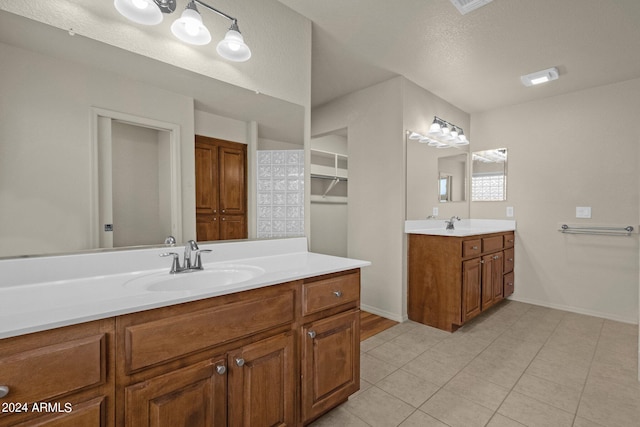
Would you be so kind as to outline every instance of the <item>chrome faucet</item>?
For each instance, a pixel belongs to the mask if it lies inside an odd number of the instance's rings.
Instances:
[[[452,216],[450,219],[445,221],[446,225],[446,230],[454,230],[454,221],[456,220],[460,221],[460,218],[456,216]]]
[[[174,252],[161,253],[160,256],[163,257],[172,256],[173,258],[170,274],[189,272],[203,269],[201,258],[201,253],[208,253],[212,251],[209,249],[200,249],[194,240],[189,240],[185,246],[184,256],[182,266],[180,263],[179,254]],[[195,260],[192,264],[192,254],[195,253]]]

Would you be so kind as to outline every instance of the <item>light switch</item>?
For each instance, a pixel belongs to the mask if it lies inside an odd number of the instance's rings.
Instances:
[[[432,210],[432,215],[434,216],[438,216],[438,211],[439,211],[438,207],[433,207]]]
[[[514,208],[512,206],[508,206],[507,208],[506,206],[506,216],[509,217],[513,217],[514,215]]]
[[[585,218],[587,219],[591,218],[591,207],[576,207],[576,218]]]

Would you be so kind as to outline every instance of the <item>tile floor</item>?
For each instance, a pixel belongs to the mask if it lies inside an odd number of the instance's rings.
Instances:
[[[640,383],[637,379],[638,326],[511,301],[505,301],[452,334],[410,321],[397,325],[362,342],[361,351],[361,390],[346,402],[313,423],[312,427],[339,427],[394,426],[409,427],[542,426],[609,427],[640,426]]]

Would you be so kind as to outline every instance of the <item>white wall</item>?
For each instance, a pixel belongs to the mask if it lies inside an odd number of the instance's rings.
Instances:
[[[247,144],[248,138],[248,123],[243,121],[229,118],[198,110],[195,110],[195,134],[215,138],[236,142]]]
[[[506,206],[514,206],[517,229],[514,299],[634,323],[638,322],[638,238],[574,235],[563,235],[557,231],[560,224],[632,225],[637,228],[639,222],[638,149],[640,145],[640,124],[637,119],[640,108],[640,79],[624,82],[472,115],[472,151],[503,147],[508,147],[507,202],[471,202],[471,216],[475,218],[505,218]],[[576,206],[592,206],[592,219],[575,219]]]

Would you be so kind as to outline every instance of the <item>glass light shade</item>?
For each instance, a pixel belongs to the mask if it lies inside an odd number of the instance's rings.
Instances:
[[[243,62],[248,60],[251,56],[251,52],[248,46],[244,42],[242,34],[234,29],[231,29],[227,31],[224,39],[219,42],[216,49],[219,55],[228,60],[236,62]]]
[[[183,42],[195,45],[205,45],[211,42],[211,35],[207,28],[203,25],[201,15],[195,10],[188,8],[182,12],[181,17],[174,22],[171,27],[171,30],[174,35]]]
[[[455,138],[457,137],[459,133],[458,134],[458,129],[454,126],[453,126],[450,133],[451,137]]]
[[[420,134],[415,132],[411,132],[408,137],[411,140],[420,140],[424,137]]]
[[[162,22],[163,18],[163,14],[159,7],[155,4],[153,0],[114,0],[114,5],[117,11],[128,19],[139,24],[146,25],[156,25]]]
[[[439,123],[437,123],[434,119],[434,121],[431,125],[429,131],[429,133],[438,133],[441,131],[441,127]]]

